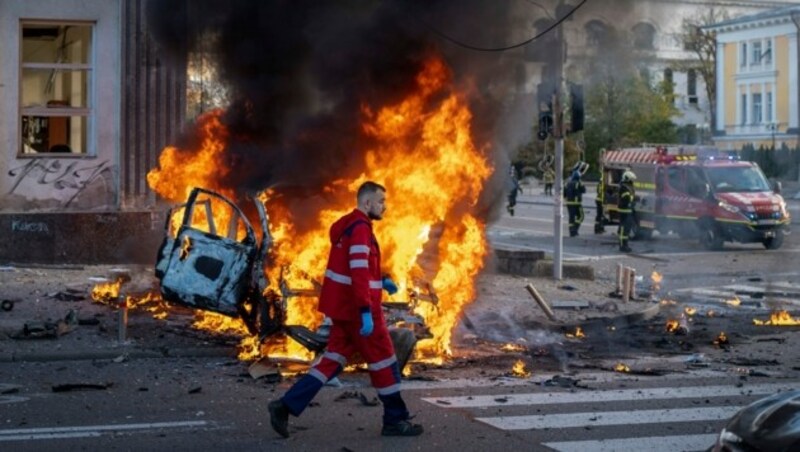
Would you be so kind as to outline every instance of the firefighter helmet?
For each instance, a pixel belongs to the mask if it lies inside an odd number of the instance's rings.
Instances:
[[[629,170],[626,170],[622,175],[621,181],[624,182],[632,182],[636,180],[636,174]]]

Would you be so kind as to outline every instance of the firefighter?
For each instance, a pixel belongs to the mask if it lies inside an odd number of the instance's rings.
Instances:
[[[544,194],[547,196],[553,196],[552,190],[555,177],[555,172],[551,166],[547,166],[543,172]]]
[[[570,237],[579,236],[578,232],[584,217],[582,202],[582,194],[586,191],[584,186],[581,181],[581,172],[575,169],[564,188],[564,195],[566,199],[566,203],[569,217],[569,229]]]
[[[510,169],[509,176],[509,190],[508,199],[507,210],[512,217],[515,213],[515,206],[517,202],[517,194],[522,193],[522,189],[513,164]]]
[[[597,185],[595,202],[596,208],[596,212],[594,230],[594,234],[601,234],[605,232],[604,226],[606,221],[604,214],[604,204],[605,186],[604,181],[602,173]]]
[[[618,211],[620,216],[619,223],[619,251],[628,253],[632,251],[628,244],[629,239],[634,223],[635,193],[633,184],[636,179],[636,175],[631,170],[626,170],[622,175],[619,187],[619,193],[617,203]]]
[[[391,294],[397,291],[397,287],[388,276],[382,276],[380,268],[381,260],[380,249],[372,228],[372,221],[381,219],[385,210],[385,187],[368,180],[360,186],[357,193],[357,208],[337,220],[330,229],[331,249],[319,300],[319,310],[332,320],[327,348],[319,361],[280,398],[268,404],[271,425],[276,432],[285,438],[289,436],[288,427],[288,415],[299,416],[325,384],[340,373],[351,355],[357,352],[366,360],[372,385],[376,390],[384,407],[382,436],[417,436],[423,432],[423,426],[409,422],[410,416],[400,392],[400,370],[384,317],[381,302],[383,288]]]

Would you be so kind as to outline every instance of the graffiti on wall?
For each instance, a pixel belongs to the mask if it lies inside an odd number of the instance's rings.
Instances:
[[[114,166],[109,164],[107,160],[99,161],[93,161],[87,165],[85,161],[66,161],[59,159],[40,158],[42,159],[32,159],[21,165],[9,170],[8,175],[15,180],[8,193],[9,195],[14,193],[24,181],[31,181],[40,185],[50,186],[57,190],[70,190],[71,194],[63,206],[67,207],[96,180],[112,172]]]

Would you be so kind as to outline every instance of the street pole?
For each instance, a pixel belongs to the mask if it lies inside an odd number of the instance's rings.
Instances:
[[[562,280],[563,222],[563,177],[564,155],[564,132],[561,107],[561,82],[563,67],[564,45],[563,41],[562,26],[558,25],[555,30],[557,34],[558,52],[555,75],[555,92],[553,96],[553,135],[555,139],[555,175],[554,198],[554,235],[553,276],[555,280]]]

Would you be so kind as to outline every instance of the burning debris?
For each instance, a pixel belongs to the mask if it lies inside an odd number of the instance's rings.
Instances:
[[[714,339],[713,344],[714,345],[719,348],[727,348],[730,344],[729,339],[725,333],[726,332],[720,332],[718,336]]]
[[[616,364],[613,368],[614,372],[626,373],[630,373],[631,371],[630,367],[629,366],[621,362]]]
[[[524,346],[519,344],[511,343],[507,343],[500,347],[500,351],[513,353],[526,352],[528,348]]]
[[[526,369],[526,366],[523,360],[520,359],[515,362],[509,375],[510,376],[520,378],[526,378],[531,377],[532,373]]]
[[[741,300],[737,297],[735,296],[733,299],[727,300],[724,302],[727,304],[734,307],[737,307],[741,305]]]
[[[783,310],[771,313],[769,320],[765,320],[753,319],[753,324],[760,326],[796,326],[800,325],[800,319],[791,316],[787,311]]]
[[[574,332],[572,333],[568,332],[564,334],[567,338],[580,339],[587,337],[586,336],[580,326],[576,326]]]

